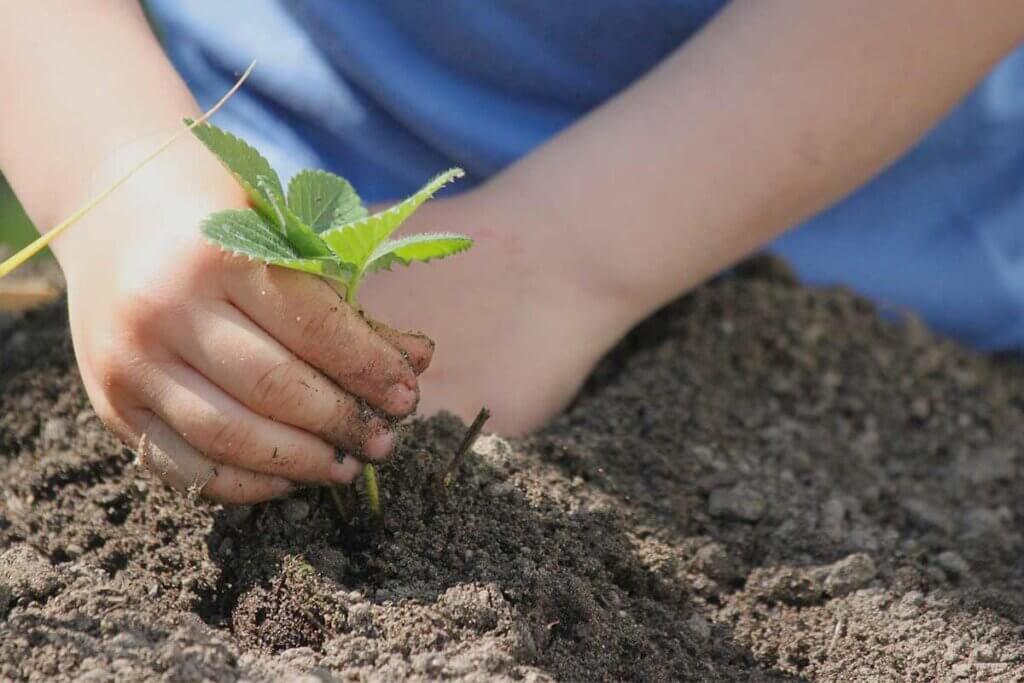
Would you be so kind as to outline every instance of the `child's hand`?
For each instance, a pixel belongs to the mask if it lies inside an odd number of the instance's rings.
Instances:
[[[68,279],[71,326],[81,373],[97,413],[157,473],[177,488],[198,488],[208,497],[225,502],[254,502],[287,493],[296,483],[349,483],[361,470],[360,458],[379,459],[390,455],[396,439],[385,416],[404,417],[415,410],[418,399],[417,375],[429,365],[433,348],[428,339],[375,325],[376,331],[327,284],[315,277],[251,262],[206,244],[198,232],[199,221],[212,210],[245,204],[230,178],[217,167],[203,179],[192,169],[160,164],[160,170],[147,171],[60,240],[58,253]],[[346,453],[343,459],[336,457],[335,446]]]

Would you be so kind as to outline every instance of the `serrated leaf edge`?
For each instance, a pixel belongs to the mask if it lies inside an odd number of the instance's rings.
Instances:
[[[381,242],[367,260],[366,271],[390,270],[392,261],[397,261],[404,266],[409,266],[414,262],[425,263],[446,258],[468,250],[474,245],[474,240],[468,236],[457,233],[445,232],[419,233],[407,236],[394,240],[385,240]],[[464,241],[465,244],[447,253],[420,259],[408,259],[398,256],[395,252],[405,246],[428,242],[437,240],[455,240]],[[389,256],[394,257],[386,265],[378,266],[376,265],[379,260]]]

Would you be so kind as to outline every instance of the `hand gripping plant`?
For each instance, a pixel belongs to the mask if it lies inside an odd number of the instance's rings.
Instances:
[[[358,309],[357,296],[365,275],[380,270],[445,257],[471,248],[472,239],[453,233],[419,234],[393,239],[393,232],[442,186],[464,174],[460,168],[440,174],[407,199],[379,213],[369,214],[356,192],[345,179],[321,170],[304,170],[293,176],[285,192],[279,177],[264,157],[246,142],[210,124],[193,125],[193,120],[184,120],[195,136],[221,161],[246,191],[253,208],[224,210],[213,213],[202,222],[201,231],[209,241],[230,252],[273,265],[298,270],[324,278],[344,294],[346,303]],[[375,467],[367,463],[363,468],[368,507],[374,515],[381,509]]]
[[[259,152],[237,137],[205,122],[243,85],[256,64],[252,62],[228,93],[197,120],[185,119],[186,128],[176,132],[78,210],[0,265],[0,279],[14,271],[91,211],[186,132],[191,130],[223,163],[245,190],[254,208],[214,212],[202,222],[201,231],[212,242],[222,248],[268,264],[298,270],[324,278],[343,294],[347,303],[358,310],[357,294],[365,276],[398,263],[405,265],[442,258],[470,248],[473,240],[454,233],[419,234],[392,240],[393,233],[421,205],[448,182],[463,175],[462,169],[452,169],[437,176],[412,196],[382,212],[370,214],[350,184],[341,177],[320,170],[306,170],[295,175],[285,192],[279,177]],[[374,466],[367,464],[364,469],[368,507],[375,516],[380,510],[379,493]],[[457,467],[488,415],[484,408],[448,469],[449,474]],[[343,516],[345,511],[336,488],[330,489]]]

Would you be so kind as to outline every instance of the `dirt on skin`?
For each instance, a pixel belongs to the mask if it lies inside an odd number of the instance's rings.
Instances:
[[[808,291],[762,261],[677,302],[637,330],[602,364],[572,409],[543,432],[522,441],[483,437],[446,496],[436,483],[465,428],[452,417],[414,422],[396,459],[381,471],[386,515],[382,525],[341,526],[324,490],[310,489],[284,501],[233,509],[188,501],[136,469],[133,455],[107,434],[89,407],[74,365],[63,312],[57,306],[0,322],[0,680],[178,680],[325,681],[378,680],[1016,681],[1024,679],[1024,485],[1024,370],[1012,362],[987,359],[934,337],[917,323],[883,323],[869,304],[841,291]]]

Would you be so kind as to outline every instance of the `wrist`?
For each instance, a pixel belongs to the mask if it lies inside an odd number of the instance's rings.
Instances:
[[[52,249],[70,281],[74,271],[107,261],[121,253],[142,253],[152,249],[169,249],[176,243],[194,240],[198,234],[198,223],[209,213],[219,209],[246,205],[244,193],[218,162],[192,138],[183,138],[139,171],[86,213],[79,221],[53,241]],[[51,203],[53,221],[43,227],[47,230],[80,210],[122,178],[131,167],[166,139],[166,133],[146,137],[117,148],[98,163],[79,185],[63,193]]]

